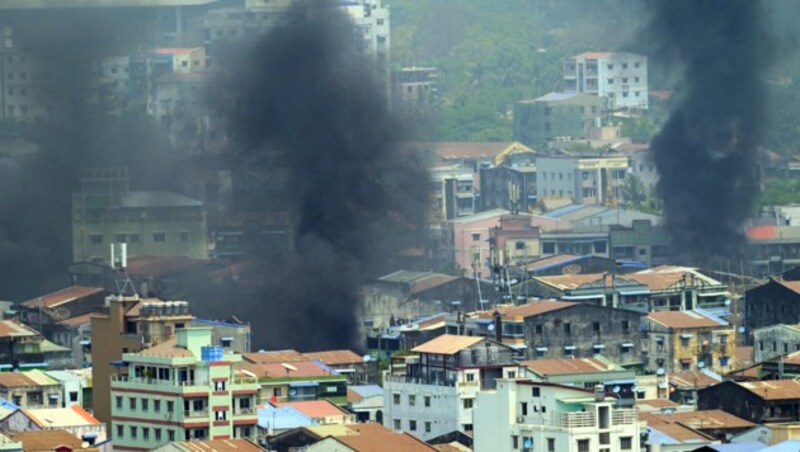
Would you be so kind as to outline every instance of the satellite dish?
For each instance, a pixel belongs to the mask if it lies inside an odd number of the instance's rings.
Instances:
[[[663,375],[664,375],[665,371],[663,368],[658,368],[656,372],[656,374],[660,376]]]
[[[296,389],[290,389],[289,394],[289,395],[293,397],[294,395],[295,397],[297,393]]]
[[[744,326],[740,326],[738,330],[739,333],[745,333],[746,329]]]
[[[620,388],[619,386],[615,386],[612,388],[612,392],[616,393],[615,394],[620,392]]]
[[[490,324],[487,326],[487,330],[490,331],[494,331],[495,327],[495,325],[494,324]]]
[[[370,362],[372,358],[371,357],[369,354],[363,356],[363,360],[366,364],[366,362]]]
[[[701,361],[699,362],[698,362],[697,366],[700,370],[701,369],[705,367],[705,362]]]
[[[730,299],[726,299],[724,302],[725,307],[726,306],[730,306],[731,305],[731,301]]]

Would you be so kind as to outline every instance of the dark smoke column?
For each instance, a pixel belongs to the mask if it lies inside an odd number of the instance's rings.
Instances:
[[[268,196],[262,201],[267,208],[277,204],[288,205],[294,223],[295,245],[286,260],[266,260],[263,284],[252,299],[234,301],[254,326],[256,347],[291,347],[301,350],[347,347],[360,350],[358,311],[363,284],[377,272],[386,271],[389,257],[400,249],[420,245],[417,239],[424,226],[428,177],[414,157],[399,152],[402,126],[388,114],[385,95],[374,78],[371,64],[357,49],[360,36],[334,2],[298,2],[293,6],[284,22],[271,31],[247,54],[231,65],[233,71],[220,98],[238,147],[246,149],[245,158],[254,164],[282,168],[289,177],[279,196]]]
[[[764,92],[762,79],[767,63],[765,33],[762,27],[760,2],[753,0],[653,0],[654,20],[651,27],[659,47],[684,74],[684,85],[679,89],[680,101],[665,126],[651,143],[660,177],[658,191],[663,199],[666,224],[671,234],[677,258],[692,264],[706,264],[740,255],[745,241],[741,224],[750,215],[758,193],[758,177],[756,151],[763,126]]]

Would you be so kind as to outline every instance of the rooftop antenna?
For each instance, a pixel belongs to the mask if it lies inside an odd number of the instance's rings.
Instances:
[[[127,293],[137,297],[139,296],[127,272],[127,243],[112,243],[110,246],[110,260],[112,269],[115,275],[115,283],[116,291],[119,296],[123,296]]]

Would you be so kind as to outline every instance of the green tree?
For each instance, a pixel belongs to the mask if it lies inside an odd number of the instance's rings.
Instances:
[[[638,210],[641,209],[647,200],[648,196],[647,189],[641,179],[635,175],[631,174],[626,177],[622,190],[626,205]]]

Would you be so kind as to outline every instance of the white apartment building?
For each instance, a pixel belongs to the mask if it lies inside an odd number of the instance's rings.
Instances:
[[[521,368],[512,362],[513,350],[509,347],[483,337],[442,335],[411,350],[419,356],[407,359],[405,375],[385,375],[384,380],[384,425],[397,431],[407,432],[426,441],[441,435],[455,431],[470,432],[474,428],[473,411],[475,399],[481,390],[494,388],[497,380],[503,378],[515,378],[521,374]]]
[[[509,379],[498,380],[496,390],[482,392],[478,394],[474,410],[474,451],[479,452],[508,451],[547,452],[640,452],[640,423],[635,409],[617,407],[616,398],[606,397],[602,387],[594,391],[585,389],[548,383]]]
[[[648,90],[647,57],[631,53],[621,52],[614,53],[608,52],[587,52],[564,60],[564,91],[594,94],[609,99],[609,104],[612,109],[622,109],[627,108],[648,109]]]

